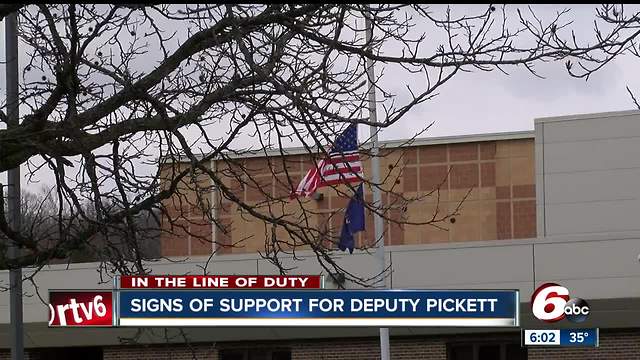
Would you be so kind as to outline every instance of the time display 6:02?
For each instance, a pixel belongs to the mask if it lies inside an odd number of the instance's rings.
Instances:
[[[560,330],[524,330],[524,345],[560,345]]]

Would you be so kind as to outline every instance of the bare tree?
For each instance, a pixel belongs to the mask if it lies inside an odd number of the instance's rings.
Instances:
[[[21,258],[10,260],[0,253],[0,266],[38,266],[82,247],[91,247],[96,234],[118,232],[128,243],[132,256],[116,251],[101,253],[120,273],[145,273],[136,216],[162,218],[164,232],[178,232],[187,211],[199,214],[205,223],[214,223],[222,237],[230,225],[214,215],[229,208],[264,224],[265,247],[261,254],[286,272],[279,255],[311,248],[326,271],[343,271],[332,257],[335,234],[324,232],[322,223],[338,215],[315,210],[306,199],[289,200],[287,195],[300,179],[300,174],[291,175],[291,164],[310,164],[326,155],[331,141],[350,123],[388,127],[416,107],[435,96],[451,78],[466,71],[507,71],[514,66],[526,67],[534,76],[536,62],[564,60],[574,76],[587,76],[630,47],[637,36],[638,15],[623,17],[608,5],[595,15],[608,29],[596,29],[596,37],[579,40],[570,30],[566,10],[546,22],[531,10],[509,18],[507,9],[488,5],[472,14],[457,14],[450,8],[434,9],[420,5],[279,5],[146,5],[0,5],[0,17],[18,10],[23,65],[20,89],[21,124],[10,130],[0,129],[0,172],[23,164],[31,176],[56,179],[51,195],[56,202],[56,231],[27,233],[9,227],[0,203],[0,231],[24,250]],[[435,226],[460,210],[440,211],[412,223],[397,214],[410,203],[429,197],[437,197],[439,188],[412,197],[387,185],[402,173],[402,163],[380,185],[363,178],[367,188],[380,187],[389,201],[379,207],[365,206],[391,222]],[[381,97],[379,122],[370,123],[366,109],[369,80],[373,80]],[[383,85],[388,72],[398,81],[417,79],[399,91]],[[256,169],[248,157],[272,155],[266,169]],[[372,59],[378,70],[377,79],[366,79],[365,59]],[[374,38],[366,43],[363,24],[366,17],[373,22]],[[354,193],[352,186],[331,189],[348,197]],[[292,143],[303,149],[294,155],[283,150]],[[346,272],[351,280],[365,284],[368,280]],[[242,244],[219,241],[220,248]],[[249,199],[238,191],[258,192]],[[362,248],[377,245],[366,241]]]
[[[134,249],[125,234],[125,228],[115,226],[94,234],[91,239],[68,250],[66,257],[51,258],[46,262],[35,262],[34,265],[43,265],[49,263],[100,261],[105,258],[121,259],[121,261],[134,261],[139,257],[145,260],[152,260],[160,257],[159,235],[160,225],[157,221],[159,216],[143,216],[149,213],[138,213],[134,217],[138,240]],[[38,248],[45,249],[54,247],[60,242],[59,223],[60,217],[66,221],[77,222],[79,226],[84,219],[73,219],[73,215],[65,209],[61,217],[58,213],[60,208],[53,196],[53,189],[43,186],[37,192],[23,191],[20,198],[21,227],[19,231],[22,237],[36,241],[46,241],[50,243],[37,243]],[[92,215],[94,210],[90,203],[84,203],[83,208],[85,214]],[[3,252],[7,242],[1,241],[0,246]],[[114,211],[121,211],[112,205],[107,207]]]

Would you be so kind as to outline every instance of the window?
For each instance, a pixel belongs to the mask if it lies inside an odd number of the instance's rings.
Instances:
[[[478,342],[476,343],[457,343],[448,345],[448,360],[527,360],[527,349],[520,346],[520,343],[508,342]]]
[[[507,344],[506,347],[506,358],[508,359],[521,360],[526,360],[527,358],[527,349],[520,346],[522,345],[519,344]]]
[[[219,354],[219,360],[291,360],[291,351],[286,349],[265,349],[259,350],[237,349],[231,350],[222,350]]]
[[[473,352],[474,348],[473,345],[457,345],[449,347],[449,353],[448,360],[460,360],[473,359]]]

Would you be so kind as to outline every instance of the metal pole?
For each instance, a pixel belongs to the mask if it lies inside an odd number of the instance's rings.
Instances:
[[[371,150],[372,181],[374,186],[372,188],[373,202],[373,206],[376,210],[381,208],[381,197],[380,188],[376,186],[380,181],[380,168],[378,153],[378,130],[377,126],[370,126]],[[374,233],[375,243],[377,244],[376,255],[379,261],[379,270],[380,274],[379,287],[383,289],[386,288],[386,280],[384,275],[386,268],[386,262],[384,246],[383,223],[383,219],[378,213],[374,213]],[[366,58],[366,69],[369,82],[368,101],[370,122],[377,122],[376,95],[374,83],[375,81],[375,73],[372,59]],[[390,360],[389,328],[380,328],[380,342],[381,360]],[[365,15],[366,40],[368,44],[371,41],[373,34],[371,19]]]
[[[211,216],[212,220],[211,222],[212,238],[211,236],[212,244],[212,254],[216,254],[216,250],[218,249],[217,238],[217,232],[216,221],[218,221],[218,202],[221,203],[222,199],[219,195],[219,191],[218,187],[214,185],[213,177],[210,179],[211,201]],[[210,159],[210,168],[213,173],[217,172],[217,164],[216,159]]]
[[[18,47],[17,24],[17,13],[15,12],[5,17],[6,77],[6,89],[7,93],[6,106],[8,120],[7,128],[19,126],[18,81]],[[21,268],[10,269],[10,336],[11,360],[24,360],[23,325],[22,282],[22,272]],[[20,204],[20,166],[8,171],[8,205],[9,223],[18,232],[21,223]],[[10,259],[18,258],[20,252],[18,247],[13,244],[9,244],[8,255]]]

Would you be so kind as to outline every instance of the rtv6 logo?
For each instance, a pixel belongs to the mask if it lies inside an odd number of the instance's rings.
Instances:
[[[50,291],[49,296],[49,326],[54,327],[77,326],[112,326],[112,313],[113,309],[112,302],[112,293],[108,291]]]
[[[532,311],[535,317],[540,320],[551,323],[559,321],[566,318],[568,320],[575,323],[580,323],[586,320],[590,312],[590,308],[587,302],[580,298],[570,298],[568,289],[556,283],[545,283],[537,288],[532,295],[531,303]]]

